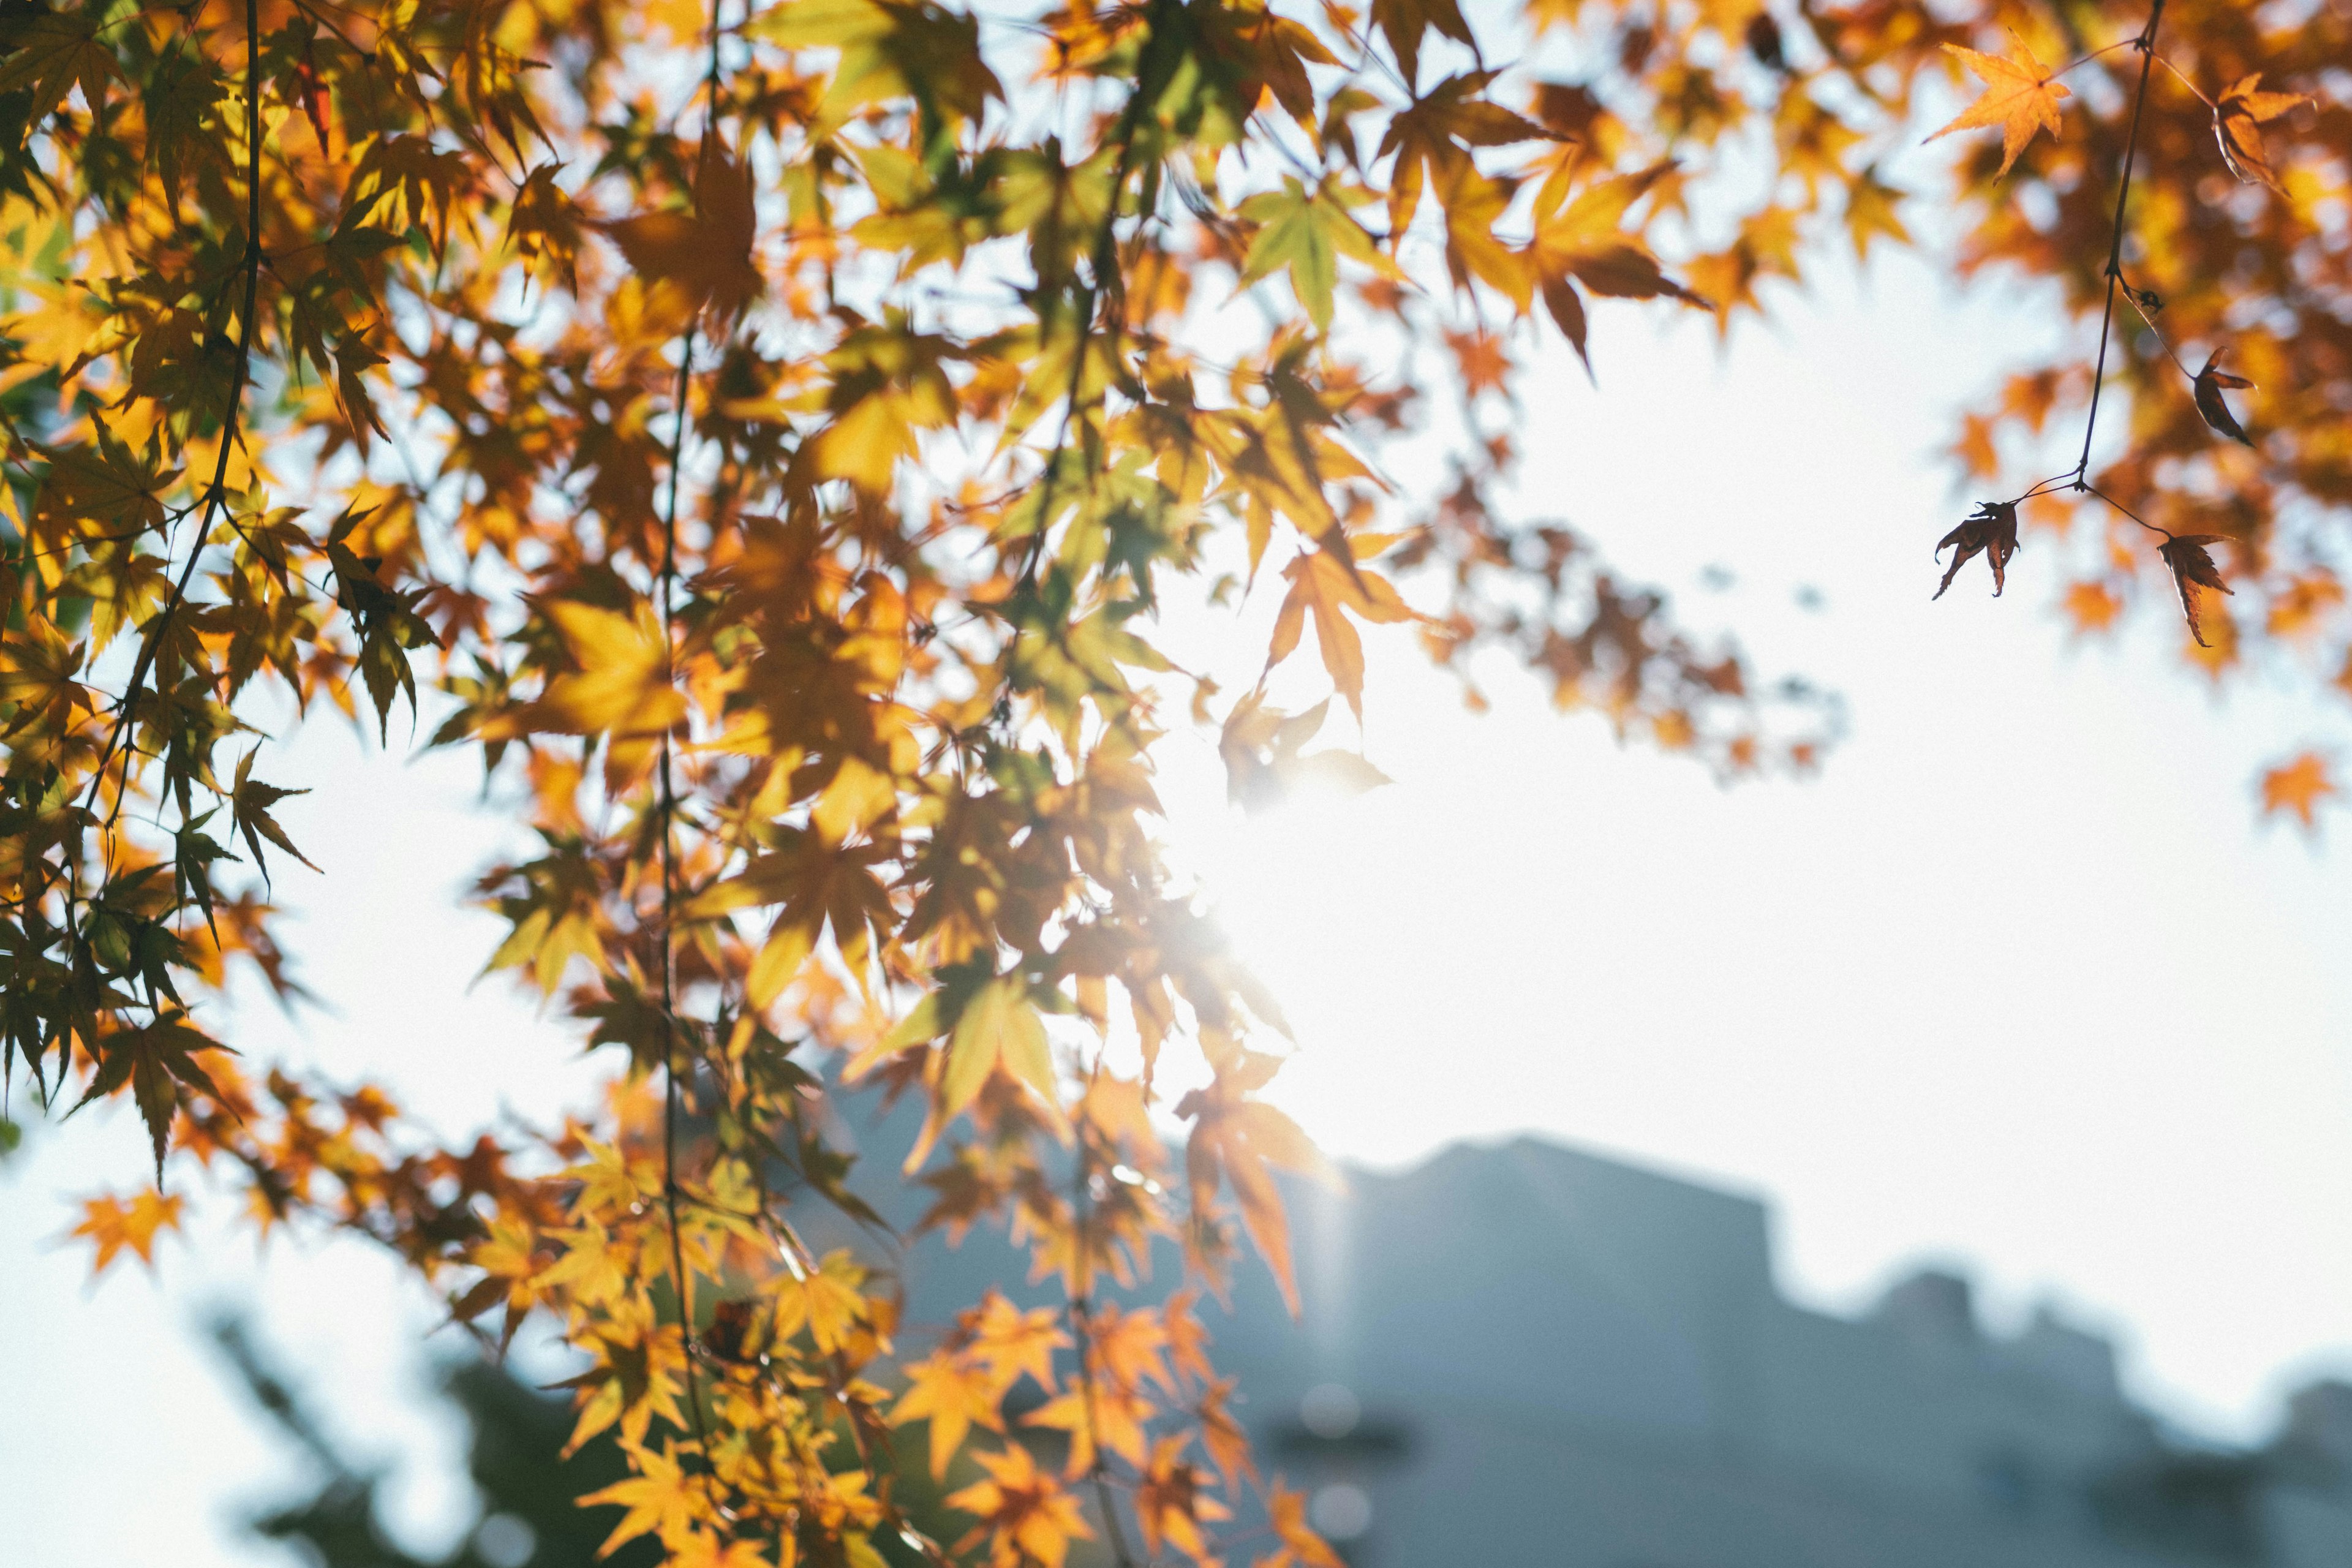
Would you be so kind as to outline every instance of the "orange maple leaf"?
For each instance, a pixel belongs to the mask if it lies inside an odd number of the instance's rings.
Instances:
[[[1956,131],[1997,125],[2002,128],[2004,158],[1996,178],[2005,176],[2032,136],[2044,127],[2056,136],[2063,127],[2058,100],[2070,95],[2068,88],[2053,80],[2044,66],[2021,38],[2013,37],[2018,59],[2005,59],[1948,43],[1942,47],[1986,82],[1987,90],[1962,113],[1927,140],[1932,141]]]
[[[1349,614],[1372,624],[1419,619],[1387,580],[1355,564],[1394,543],[1394,535],[1365,535],[1340,542],[1334,537],[1301,552],[1283,573],[1291,585],[1278,614],[1269,647],[1268,670],[1296,650],[1307,616],[1313,616],[1322,659],[1336,689],[1360,717],[1365,663],[1360,638],[1346,616]]]
[[[2088,635],[2105,631],[2111,627],[2122,610],[2122,600],[2101,582],[2086,580],[2070,584],[2062,604],[2077,635]]]
[[[974,1458],[989,1478],[946,1497],[946,1505],[979,1518],[983,1523],[952,1549],[961,1558],[985,1537],[994,1536],[994,1562],[1034,1562],[1046,1568],[1061,1568],[1072,1541],[1093,1539],[1078,1504],[1053,1478],[1040,1471],[1028,1450],[1016,1445],[998,1453],[975,1452]]]
[[[2315,752],[2306,752],[2283,765],[2265,771],[2261,782],[2263,810],[2266,816],[2292,811],[2307,831],[2315,827],[2315,808],[2324,798],[2339,794],[2326,759]]]
[[[2260,124],[2273,120],[2310,100],[2302,95],[2259,91],[2260,72],[2242,79],[2214,100],[2213,114],[2215,135],[2228,168],[2242,183],[2260,183],[2280,192],[2284,189],[2269,162],[2259,130]]]
[[[1269,1568],[1269,1564],[1279,1564],[1281,1568],[1345,1568],[1341,1560],[1307,1521],[1305,1495],[1284,1487],[1277,1479],[1267,1498],[1268,1524],[1283,1545],[1281,1551],[1259,1562],[1255,1568]]]
[[[110,1194],[87,1200],[83,1205],[84,1219],[69,1235],[89,1237],[98,1247],[92,1268],[92,1278],[102,1275],[121,1251],[128,1247],[152,1270],[153,1240],[159,1230],[179,1230],[184,1197],[143,1189],[126,1204]]]
[[[731,320],[762,289],[762,278],[751,255],[756,229],[752,181],[749,167],[737,163],[719,143],[704,144],[696,185],[694,208],[690,213],[668,211],[642,214],[602,226],[622,250],[633,269],[652,282],[673,284],[683,290],[694,311],[710,305],[722,321]]]

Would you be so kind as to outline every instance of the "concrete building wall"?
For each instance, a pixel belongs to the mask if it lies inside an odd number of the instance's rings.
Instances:
[[[2180,1452],[2119,1391],[2111,1346],[2044,1313],[2012,1339],[1985,1334],[1963,1279],[1927,1271],[1902,1282],[1873,1313],[1851,1321],[1794,1307],[1773,1288],[1767,1210],[1756,1200],[1529,1139],[1451,1150],[1402,1174],[1356,1173],[1344,1197],[1303,1185],[1289,1193],[1304,1314],[1294,1321],[1255,1258],[1240,1262],[1229,1315],[1203,1307],[1221,1367],[1238,1375],[1261,1458],[1312,1490],[1359,1568],[1535,1563],[1587,1568],[2352,1568],[2352,1391],[2325,1384],[2299,1398],[2291,1432],[2259,1456]],[[929,1238],[903,1258],[913,1332],[996,1283],[1017,1300],[1049,1300],[1000,1239],[977,1233],[957,1250]]]

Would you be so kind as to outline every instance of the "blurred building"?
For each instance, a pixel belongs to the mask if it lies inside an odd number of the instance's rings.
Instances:
[[[1304,1321],[1291,1321],[1262,1268],[1241,1269],[1230,1319],[1206,1310],[1222,1368],[1240,1374],[1261,1457],[1312,1492],[1311,1515],[1360,1568],[1542,1564],[1569,1568],[2156,1568],[2157,1564],[2352,1568],[2352,1387],[2326,1383],[2304,1391],[2276,1442],[2255,1453],[2189,1447],[2122,1394],[2109,1342],[2044,1313],[2012,1338],[1985,1332],[1964,1279],[1931,1270],[1901,1281],[1868,1314],[1852,1321],[1792,1306],[1775,1290],[1762,1204],[1528,1138],[1493,1147],[1454,1147],[1402,1175],[1355,1174],[1346,1197],[1302,1188],[1292,1194]],[[915,1323],[976,1297],[984,1278],[1021,1278],[1002,1245],[977,1236],[955,1251],[929,1240],[905,1260]]]

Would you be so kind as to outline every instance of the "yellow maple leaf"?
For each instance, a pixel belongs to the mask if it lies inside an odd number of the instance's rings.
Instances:
[[[1056,1312],[1045,1307],[1022,1311],[992,1287],[978,1310],[967,1315],[975,1331],[972,1351],[987,1364],[992,1376],[1007,1387],[1025,1373],[1050,1394],[1055,1387],[1053,1353],[1073,1342],[1060,1328]]]
[[[482,740],[505,740],[533,732],[656,736],[685,716],[686,698],[671,684],[664,629],[650,603],[640,604],[633,616],[565,600],[548,605],[547,613],[562,634],[577,670],[551,679],[540,698],[486,719],[475,731]]]
[[[2003,160],[1997,177],[2004,176],[2038,130],[2046,128],[2055,136],[2063,127],[2058,100],[2071,95],[2067,88],[2051,79],[2045,67],[2021,39],[2015,39],[2016,59],[2005,59],[1948,43],[1942,46],[1984,81],[1988,89],[1962,113],[1927,139],[1932,141],[1956,131],[1999,125],[2003,132]]]
[[[994,1431],[1003,1431],[997,1403],[1003,1387],[997,1376],[989,1369],[943,1351],[904,1367],[910,1386],[887,1415],[893,1426],[928,1418],[930,1472],[934,1480],[943,1479],[949,1461],[961,1448],[971,1426],[976,1423]]]
[[[619,1505],[628,1510],[598,1551],[599,1559],[609,1556],[621,1546],[643,1534],[655,1533],[666,1542],[684,1539],[709,1512],[708,1496],[676,1458],[674,1444],[666,1442],[660,1455],[641,1448],[630,1452],[638,1474],[579,1498],[578,1506]]]

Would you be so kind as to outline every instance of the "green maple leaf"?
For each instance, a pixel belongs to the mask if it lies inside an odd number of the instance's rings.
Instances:
[[[1338,258],[1342,253],[1380,269],[1384,264],[1371,237],[1348,213],[1342,198],[1333,193],[1328,183],[1310,193],[1298,179],[1286,176],[1284,190],[1255,195],[1242,205],[1239,216],[1260,226],[1249,249],[1241,283],[1244,288],[1286,267],[1293,291],[1318,330],[1327,329],[1331,321]]]

